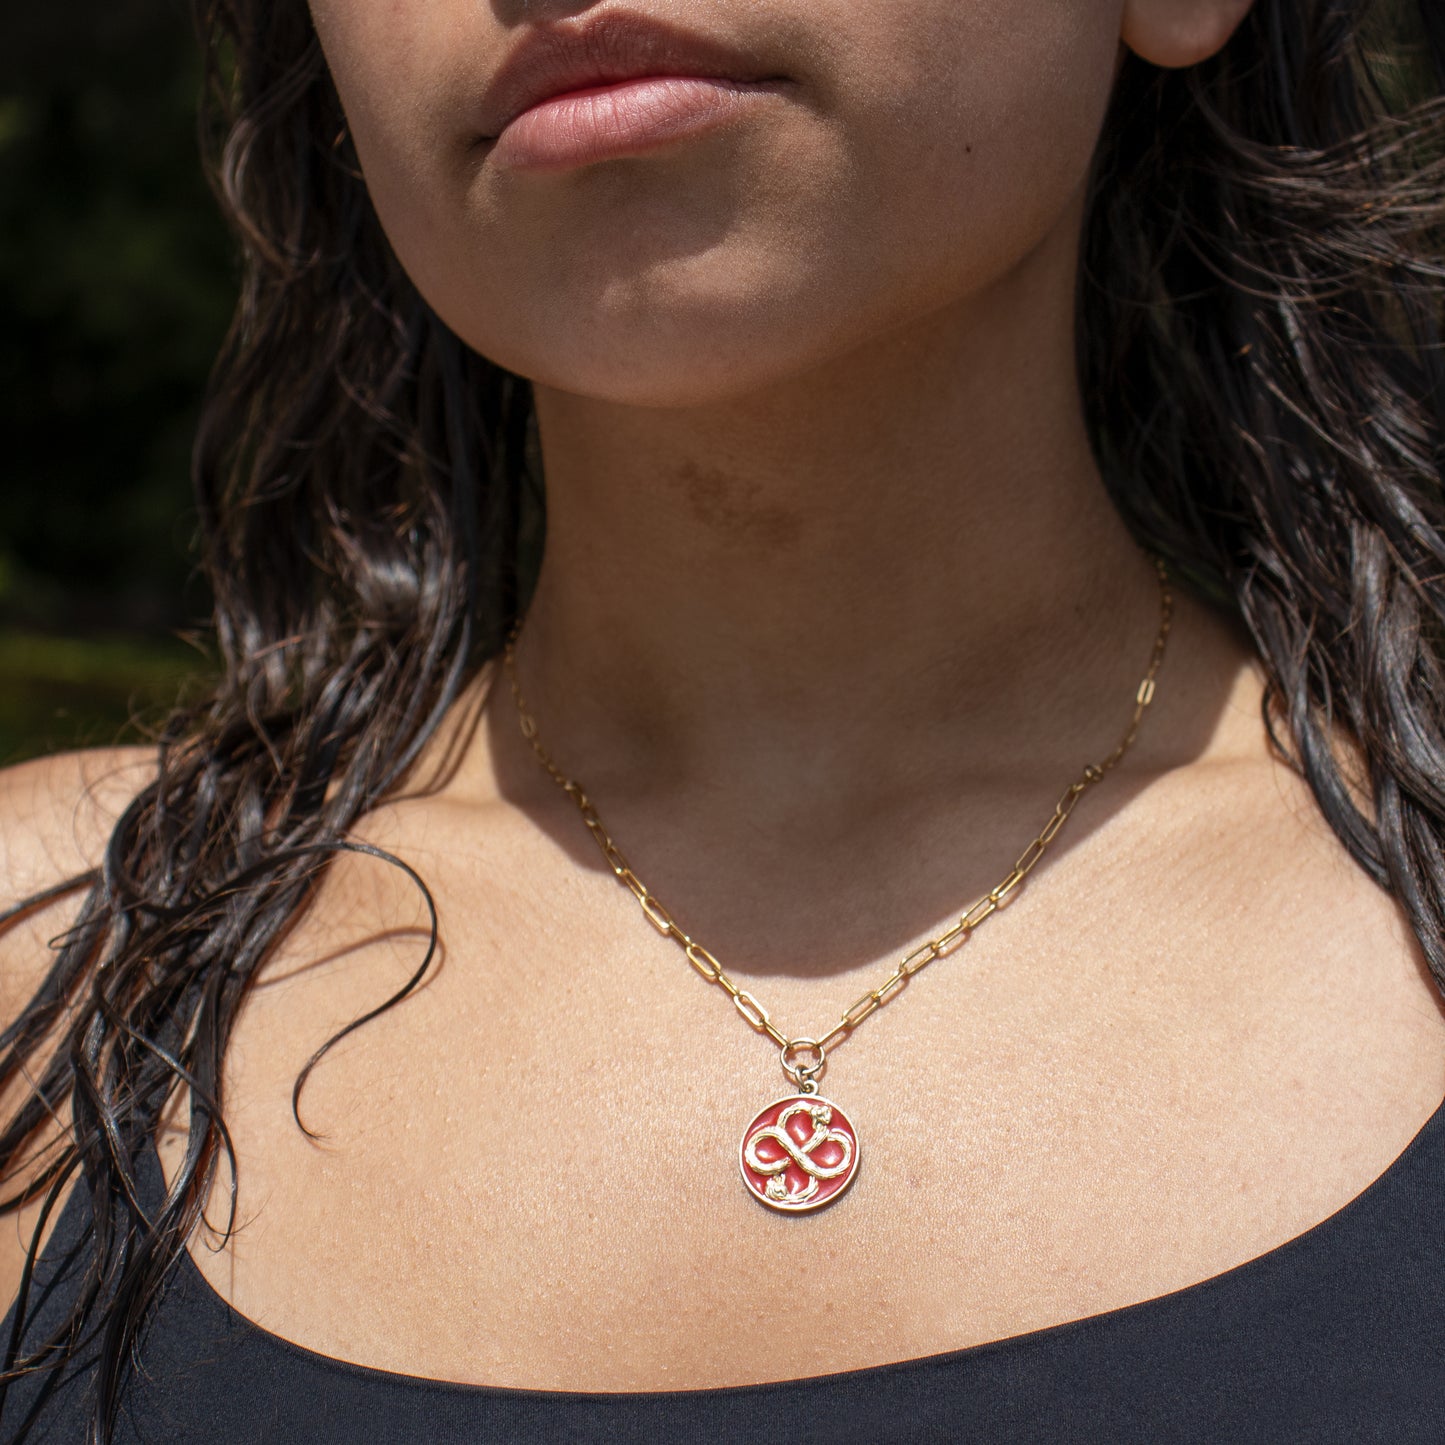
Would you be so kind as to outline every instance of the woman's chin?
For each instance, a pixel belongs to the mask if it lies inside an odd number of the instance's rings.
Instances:
[[[682,308],[644,324],[609,324],[594,320],[581,325],[568,324],[549,334],[533,334],[525,346],[505,345],[483,337],[463,337],[479,354],[536,385],[619,405],[671,409],[723,404],[764,390],[805,374],[849,346],[849,338],[838,335],[836,326],[780,325],[778,310],[769,315],[731,316],[723,321],[704,308],[691,312]]]
[[[506,367],[531,381],[533,385],[611,405],[660,410],[681,410],[723,405],[763,391],[798,369],[781,360],[771,367],[759,364],[759,357],[707,356],[690,349],[686,354],[642,359],[627,355],[582,366],[560,366],[550,357],[550,365],[531,371],[521,367]]]

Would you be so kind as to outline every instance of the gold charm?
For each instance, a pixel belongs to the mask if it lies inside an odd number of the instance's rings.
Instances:
[[[780,1098],[757,1115],[743,1135],[739,1161],[745,1185],[758,1201],[782,1212],[802,1212],[822,1207],[844,1192],[853,1179],[860,1158],[857,1134],[838,1106],[814,1093],[800,1093]]]

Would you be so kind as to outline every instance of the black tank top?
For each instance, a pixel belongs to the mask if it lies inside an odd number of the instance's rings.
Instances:
[[[1212,1445],[1445,1442],[1445,1106],[1445,1101],[1381,1178],[1334,1215],[1291,1241],[1220,1275],[1156,1299],[1001,1341],[895,1364],[773,1384],[661,1393],[567,1393],[444,1383],[340,1362],[283,1340],[233,1312],[185,1254],[166,1286],[124,1388],[117,1440],[125,1445],[202,1442],[206,1445],[459,1445],[463,1442],[645,1442],[649,1445],[808,1445],[898,1442],[1208,1442]],[[84,1358],[48,1387],[27,1381],[14,1387],[0,1423],[0,1441],[81,1444],[91,1372]],[[76,1189],[45,1252],[36,1281],[45,1301],[30,1337],[39,1340],[54,1321],[85,1252],[78,1245],[89,1201]],[[159,1160],[151,1153],[144,1174],[148,1190],[162,1189]]]

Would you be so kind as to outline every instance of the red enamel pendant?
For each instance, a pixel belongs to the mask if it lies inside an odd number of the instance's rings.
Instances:
[[[740,1153],[741,1173],[750,1193],[763,1204],[783,1212],[801,1212],[816,1209],[832,1201],[846,1190],[858,1168],[859,1150],[856,1132],[842,1111],[830,1101],[815,1094],[794,1094],[775,1101],[757,1115],[744,1133]]]

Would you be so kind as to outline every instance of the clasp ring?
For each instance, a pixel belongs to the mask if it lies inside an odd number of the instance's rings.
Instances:
[[[791,1040],[781,1048],[781,1067],[802,1094],[816,1093],[818,1078],[826,1066],[826,1053],[821,1043],[811,1038],[800,1037]],[[811,1060],[800,1060],[798,1054],[809,1054],[813,1056]]]

